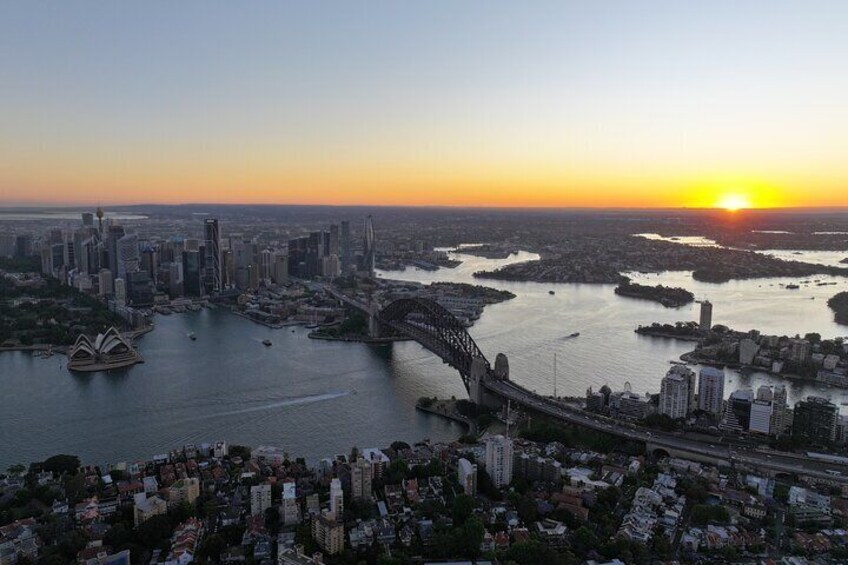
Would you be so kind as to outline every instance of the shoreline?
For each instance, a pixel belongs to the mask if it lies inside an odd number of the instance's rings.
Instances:
[[[385,344],[402,341],[411,341],[413,338],[403,337],[371,338],[367,337],[355,337],[351,336],[347,337],[342,337],[325,335],[312,331],[306,336],[311,339],[330,341],[335,341],[353,343],[380,344]]]

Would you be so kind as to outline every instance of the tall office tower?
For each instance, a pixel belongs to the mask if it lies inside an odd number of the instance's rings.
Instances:
[[[331,224],[328,237],[327,244],[327,254],[339,256],[340,254],[340,228],[338,224]]]
[[[283,483],[282,505],[281,509],[282,513],[283,524],[289,526],[298,524],[300,520],[300,515],[296,493],[296,483],[292,481]]]
[[[339,248],[341,268],[342,273],[346,275],[350,274],[354,270],[353,257],[353,251],[350,227],[350,222],[346,220],[341,222]]]
[[[700,311],[700,329],[704,331],[709,331],[712,327],[712,312],[713,308],[711,302],[705,300],[701,302]]]
[[[307,243],[306,260],[306,268],[305,277],[310,278],[321,274],[322,259],[326,255],[327,241],[327,232],[319,231],[317,232],[311,232],[308,237]]]
[[[772,405],[772,401],[757,399],[752,402],[750,406],[749,431],[767,435],[771,434]]]
[[[138,241],[138,236],[135,234],[126,234],[117,241],[117,276],[123,278],[128,279],[128,274],[138,272],[140,265],[140,257]]]
[[[175,262],[170,263],[169,270],[168,292],[170,297],[173,298],[181,297],[183,294],[183,273],[182,269],[183,265],[182,262]]]
[[[278,285],[285,284],[288,280],[288,256],[278,252],[273,256],[272,278],[273,282]]]
[[[233,255],[233,281],[236,287],[240,289],[245,289],[249,287],[249,280],[250,278],[249,271],[251,263],[251,250],[249,244],[240,239],[234,239],[230,242]]]
[[[116,302],[120,305],[125,305],[126,303],[127,292],[126,291],[126,283],[124,279],[119,277],[114,279],[114,298]]]
[[[250,490],[250,507],[251,515],[255,516],[264,514],[265,510],[271,507],[272,501],[272,488],[270,484],[266,483],[260,485],[252,486]]]
[[[221,242],[218,219],[214,218],[208,218],[204,220],[205,251],[204,272],[204,285],[207,292],[218,292],[223,289],[222,262],[222,253]]]
[[[198,251],[184,251],[182,256],[183,292],[186,297],[198,297],[202,295],[202,285],[200,267],[200,257]]]
[[[82,222],[83,226],[89,228],[94,228],[94,214],[89,212],[84,212],[81,214]]]
[[[684,366],[675,364],[662,380],[659,401],[659,413],[664,414],[674,419],[685,418],[694,406],[693,400],[694,396],[695,373]]]
[[[839,414],[838,407],[823,397],[808,396],[806,400],[801,400],[795,404],[792,428],[792,437],[815,444],[821,444],[835,441]]]
[[[370,277],[374,277],[376,246],[376,239],[373,224],[372,215],[368,215],[365,221],[363,239],[363,272]]]
[[[713,367],[705,367],[700,370],[699,376],[698,399],[698,409],[717,416],[722,413],[722,408],[724,392],[724,384],[725,378],[724,371]]]
[[[140,269],[149,274],[154,283],[157,282],[159,266],[159,254],[156,248],[148,243],[141,246],[140,259]]]
[[[340,267],[338,255],[328,255],[321,258],[321,266],[319,274],[324,277],[333,278],[340,276]]]
[[[101,269],[98,275],[99,293],[100,296],[105,296],[113,294],[114,290],[113,283],[113,277],[111,272],[107,269]]]
[[[486,445],[486,470],[491,478],[493,483],[498,488],[502,488],[510,484],[512,479],[513,449],[511,439],[500,435],[487,438]]]
[[[293,277],[306,278],[307,276],[306,259],[309,240],[306,236],[294,239],[288,241],[289,273]]]
[[[787,393],[784,385],[776,385],[774,389],[772,404],[773,408],[772,413],[772,421],[770,427],[772,434],[776,436],[782,435],[786,432],[788,427],[787,402]]]
[[[273,264],[273,252],[269,249],[263,249],[260,253],[260,274],[261,278],[267,280],[272,278]]]
[[[341,521],[343,517],[344,507],[344,496],[341,481],[337,478],[332,478],[330,486],[330,512],[335,519]]]
[[[75,245],[73,240],[68,240],[64,242],[65,249],[64,250],[64,264],[67,266],[68,270],[72,269],[77,268],[77,258]]]
[[[751,412],[754,399],[754,393],[750,390],[737,390],[731,393],[725,406],[723,421],[718,425],[722,429],[734,431],[747,431],[750,426]]]
[[[63,278],[61,272],[66,264],[65,261],[67,248],[64,243],[55,243],[50,246],[50,275],[56,277]]]
[[[353,464],[351,470],[352,498],[356,500],[370,500],[372,492],[372,481],[371,464],[365,459],[361,457]]]
[[[225,249],[222,253],[222,282],[223,288],[230,288],[234,283],[234,261],[232,249]]]
[[[127,296],[130,303],[137,307],[144,306],[152,306],[154,301],[154,284],[148,272],[139,270],[127,273],[126,286],[127,284]]]
[[[119,276],[118,259],[118,241],[125,236],[125,232],[122,226],[111,223],[106,226],[106,233],[104,237],[104,248],[106,252],[106,261],[101,265],[108,267],[114,276]]]
[[[18,235],[15,240],[15,256],[18,258],[30,257],[33,253],[32,237],[28,235]]]
[[[184,240],[184,250],[189,251],[200,252],[200,240],[192,238],[188,238]]]
[[[14,235],[8,234],[0,235],[0,256],[5,257],[10,257],[14,256],[15,252],[15,239]]]
[[[464,458],[459,459],[457,469],[458,481],[465,494],[471,496],[475,496],[477,489],[477,466]]]

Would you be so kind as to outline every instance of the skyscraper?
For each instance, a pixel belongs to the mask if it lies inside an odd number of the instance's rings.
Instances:
[[[83,226],[89,228],[94,228],[94,214],[89,212],[83,212],[81,215]]]
[[[722,370],[712,367],[705,367],[700,370],[699,376],[698,399],[698,409],[717,416],[721,414],[723,401],[725,376]]]
[[[339,245],[340,249],[340,260],[342,273],[346,275],[350,274],[354,270],[353,259],[353,252],[350,227],[350,222],[346,220],[341,222],[340,239]]]
[[[344,500],[342,485],[340,479],[336,478],[332,478],[330,486],[330,512],[335,520],[341,521],[343,516]]]
[[[375,250],[376,240],[372,216],[368,215],[365,221],[363,239],[363,255],[362,259],[363,263],[362,267],[363,273],[370,277],[374,276],[376,248]]]
[[[198,251],[184,251],[182,255],[182,261],[183,267],[182,271],[183,277],[183,291],[185,296],[190,297],[198,297],[202,295],[200,267],[200,259]]]
[[[352,466],[351,470],[352,498],[359,500],[368,500],[371,498],[372,490],[371,464],[365,459],[360,457]]]
[[[787,406],[787,393],[784,385],[776,385],[773,392],[772,409],[772,419],[770,427],[771,434],[777,436],[783,435],[786,431],[788,427]]]
[[[662,380],[659,401],[659,413],[666,415],[673,419],[685,418],[694,406],[695,373],[683,365],[674,365]]]
[[[836,437],[838,418],[838,407],[823,397],[808,396],[806,400],[801,400],[795,404],[792,428],[792,436],[807,442],[818,444],[833,442]]]
[[[221,291],[223,287],[222,280],[222,254],[221,243],[218,219],[214,218],[206,218],[204,221],[204,286],[206,292],[217,292]]]
[[[117,271],[117,276],[122,278],[127,279],[129,273],[133,273],[139,270],[140,262],[140,257],[138,241],[138,236],[135,234],[127,234],[117,240],[116,247],[117,255],[116,259]]]
[[[504,487],[510,484],[512,479],[513,449],[511,439],[500,435],[487,438],[486,445],[486,470],[492,480],[493,484],[498,488]]]
[[[701,302],[700,311],[700,329],[704,331],[709,331],[712,327],[712,312],[713,308],[711,302],[705,300]]]
[[[283,483],[282,505],[281,509],[282,513],[283,524],[288,526],[298,524],[300,520],[300,514],[297,502],[296,489],[296,483],[292,481]]]
[[[272,501],[272,488],[270,484],[265,483],[260,485],[252,486],[250,490],[250,507],[251,515],[255,516],[264,514],[265,510],[271,507]]]

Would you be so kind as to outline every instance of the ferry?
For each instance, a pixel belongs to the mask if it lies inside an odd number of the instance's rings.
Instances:
[[[272,344],[271,340],[267,339],[265,339],[261,342],[266,346],[271,346]]]

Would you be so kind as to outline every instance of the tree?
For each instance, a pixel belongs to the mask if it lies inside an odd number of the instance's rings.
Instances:
[[[12,476],[19,476],[23,474],[26,470],[26,466],[22,464],[18,463],[19,464],[14,464],[7,468],[8,474]]]
[[[472,515],[464,524],[461,528],[454,528],[454,535],[458,534],[459,538],[456,543],[458,551],[463,555],[473,558],[479,555],[480,551],[480,547],[486,531],[484,526],[478,517]]]
[[[40,464],[40,468],[58,475],[65,474],[72,475],[76,474],[80,466],[80,461],[77,456],[60,454],[52,456]]]
[[[272,535],[276,536],[279,531],[281,520],[280,513],[276,507],[272,506],[265,510],[264,517],[266,527],[271,534]]]
[[[454,527],[461,527],[472,514],[475,506],[473,498],[467,495],[461,494],[454,499],[452,507],[452,514],[454,525]]]

